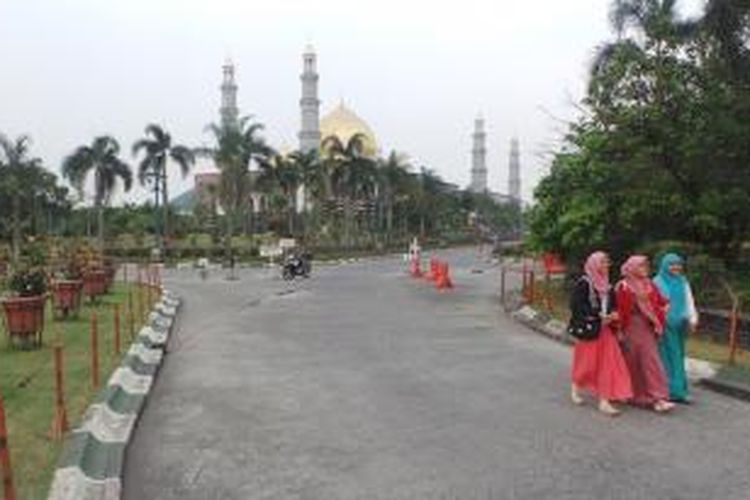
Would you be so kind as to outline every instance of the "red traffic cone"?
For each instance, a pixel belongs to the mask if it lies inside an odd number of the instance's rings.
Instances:
[[[438,265],[439,273],[436,282],[436,288],[440,290],[444,289],[453,288],[453,284],[450,275],[449,266],[447,262],[440,262]]]

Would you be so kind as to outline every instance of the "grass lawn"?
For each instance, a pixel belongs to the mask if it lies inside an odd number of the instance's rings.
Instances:
[[[69,424],[74,429],[96,392],[92,387],[90,365],[90,318],[93,308],[86,302],[78,318],[51,322],[51,307],[47,311],[43,349],[28,351],[9,348],[6,334],[0,344],[0,386],[4,398],[13,473],[18,498],[25,500],[44,499],[47,493],[62,444],[49,438],[54,414],[54,380],[53,347],[55,340],[55,331],[59,328],[64,346],[64,374],[65,400]],[[109,375],[120,359],[114,353],[114,304],[121,304],[121,329],[123,352],[128,348],[130,336],[126,317],[128,294],[125,285],[117,283],[111,294],[104,296],[96,307],[98,317],[100,386],[105,385]],[[137,315],[137,292],[133,287],[133,316]],[[136,333],[139,326],[136,318]]]

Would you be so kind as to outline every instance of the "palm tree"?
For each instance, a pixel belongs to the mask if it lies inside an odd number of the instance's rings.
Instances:
[[[419,227],[420,237],[424,238],[428,219],[435,220],[436,216],[437,202],[440,195],[444,190],[445,185],[438,175],[431,170],[421,166],[419,176],[419,181],[416,199],[416,205],[419,216]]]
[[[158,210],[159,202],[159,191],[161,190],[163,218],[162,234],[158,234],[158,219],[156,224],[160,247],[163,251],[164,240],[169,238],[169,227],[168,220],[169,208],[168,185],[168,172],[167,168],[170,160],[178,165],[183,178],[188,174],[195,161],[195,157],[191,149],[181,145],[172,144],[172,136],[157,124],[149,124],[145,130],[146,137],[135,142],[132,148],[132,153],[134,157],[144,152],[144,157],[139,165],[138,176],[140,184],[153,183],[155,195],[155,206]]]
[[[120,147],[117,141],[109,136],[101,136],[95,138],[90,146],[85,145],[78,148],[64,160],[62,168],[63,177],[70,181],[82,197],[86,179],[91,172],[94,177],[94,207],[97,213],[97,238],[100,249],[104,249],[104,209],[109,203],[118,179],[122,181],[125,191],[129,191],[132,185],[132,172],[129,166],[119,158]]]
[[[351,228],[354,212],[354,204],[357,199],[365,198],[373,194],[376,184],[376,176],[375,163],[364,154],[364,146],[366,138],[363,134],[356,133],[345,144],[336,136],[329,136],[322,141],[321,148],[324,154],[324,163],[326,171],[327,193],[343,203],[344,213],[344,229],[346,246],[351,246]]]
[[[302,180],[302,173],[299,165],[295,162],[293,157],[281,154],[276,154],[267,161],[263,161],[259,164],[261,172],[257,182],[270,193],[279,188],[285,201],[285,208],[287,215],[288,232],[290,236],[294,236],[294,219],[296,211],[296,198],[297,192]]]
[[[195,150],[195,154],[213,159],[217,167],[221,172],[221,178],[219,190],[219,198],[226,215],[226,225],[225,250],[227,259],[232,254],[231,241],[234,230],[234,221],[242,212],[250,207],[250,193],[253,187],[250,172],[250,167],[252,163],[260,164],[267,161],[275,153],[260,134],[264,127],[261,123],[252,122],[252,117],[241,117],[236,126],[211,124],[206,128],[214,137],[216,145],[212,147],[203,147]]]
[[[13,141],[0,133],[0,170],[3,188],[9,194],[11,210],[11,234],[12,262],[17,263],[20,251],[22,233],[22,198],[29,194],[29,188],[36,184],[39,177],[42,173],[41,160],[37,158],[27,158],[31,139],[24,134]]]
[[[389,245],[392,237],[393,228],[394,210],[398,194],[406,190],[409,179],[409,166],[403,157],[392,151],[386,160],[382,161],[379,170],[379,182],[381,195],[386,214],[385,215],[386,237]]]
[[[699,21],[701,31],[708,39],[708,46],[715,54],[715,59],[721,60],[731,81],[735,83],[744,84],[750,79],[750,50],[747,45],[748,19],[750,19],[750,3],[746,0],[707,0],[704,16]]]
[[[296,165],[299,172],[300,181],[302,188],[303,198],[303,205],[301,209],[303,215],[304,233],[306,239],[310,230],[311,220],[311,216],[317,212],[317,204],[323,199],[325,188],[325,181],[323,167],[318,150],[311,150],[306,152],[296,151],[290,153],[289,157]]]

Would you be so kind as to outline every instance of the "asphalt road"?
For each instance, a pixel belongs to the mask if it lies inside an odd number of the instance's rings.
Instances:
[[[167,357],[127,455],[123,495],[126,500],[169,499],[558,499],[750,499],[750,405],[705,391],[695,390],[696,404],[665,417],[632,408],[615,420],[596,413],[593,404],[575,408],[568,401],[569,350],[512,322],[501,311],[497,299],[499,272],[467,251],[443,252],[453,266],[457,290],[443,294],[406,276],[398,258],[382,259],[316,269],[312,279],[286,285],[273,270],[242,271],[240,281],[228,282],[215,273],[204,283],[192,270],[174,271],[168,278],[169,286],[184,298],[184,306]]]

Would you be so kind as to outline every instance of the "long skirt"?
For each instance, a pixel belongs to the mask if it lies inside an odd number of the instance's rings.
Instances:
[[[603,326],[597,339],[589,341],[578,341],[574,347],[572,371],[572,382],[579,388],[589,391],[601,399],[623,401],[631,399],[633,395],[630,376],[618,342],[612,330],[607,326]]]
[[[634,395],[633,403],[640,405],[651,405],[658,401],[668,399],[667,379],[658,350],[656,334],[651,324],[645,316],[638,311],[634,309],[629,326],[624,331],[626,340],[624,350],[624,355],[630,371]]]
[[[659,350],[661,358],[668,380],[669,396],[671,400],[678,401],[683,401],[687,399],[689,394],[688,379],[685,367],[685,354],[687,322],[683,322],[679,325],[668,325],[666,329],[665,333],[659,342]]]

